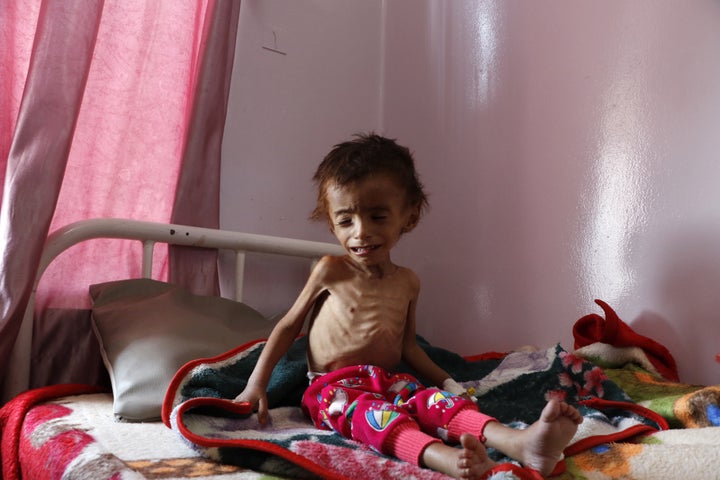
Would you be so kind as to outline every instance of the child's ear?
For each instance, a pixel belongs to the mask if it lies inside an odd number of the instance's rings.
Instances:
[[[412,207],[412,210],[408,218],[406,225],[402,228],[401,233],[407,233],[414,229],[417,225],[419,221],[419,207]]]

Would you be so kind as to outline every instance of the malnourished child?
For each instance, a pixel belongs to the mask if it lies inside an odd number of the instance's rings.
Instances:
[[[266,390],[273,369],[309,319],[307,360],[311,382],[303,397],[303,408],[318,429],[331,429],[344,436],[360,441],[383,453],[463,479],[478,478],[495,464],[486,454],[485,444],[547,476],[553,469],[582,421],[580,413],[567,403],[550,400],[538,420],[525,430],[510,429],[479,411],[475,402],[416,343],[415,310],[421,285],[415,272],[392,262],[390,253],[401,237],[416,226],[428,202],[408,149],[385,137],[367,133],[335,146],[320,164],[314,177],[318,187],[318,202],[312,217],[326,221],[346,253],[343,257],[326,256],[319,261],[291,309],[274,328],[244,391],[234,400],[254,405],[261,423],[266,423],[268,414]],[[423,386],[411,375],[394,372],[401,360],[436,387]]]

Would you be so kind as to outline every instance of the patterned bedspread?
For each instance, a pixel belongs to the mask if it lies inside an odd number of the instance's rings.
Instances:
[[[261,427],[254,416],[229,400],[242,390],[265,342],[260,342],[237,349],[214,359],[191,362],[178,372],[167,393],[163,414],[164,421],[195,449],[203,455],[223,463],[243,466],[295,478],[314,475],[326,478],[445,478],[437,473],[415,467],[378,454],[359,444],[328,432],[315,430],[299,409],[299,399],[306,384],[304,355],[306,339],[299,339],[280,363],[268,390],[272,421],[270,426]],[[432,358],[466,387],[474,387],[482,410],[517,429],[535,421],[549,398],[558,398],[577,404],[586,419],[566,451],[568,456],[614,441],[618,441],[667,428],[665,421],[654,412],[633,402],[600,368],[556,346],[538,351],[516,352],[496,358],[464,358],[419,340]],[[506,464],[508,478],[521,478],[524,473]],[[497,460],[506,461],[497,453],[493,452]]]
[[[140,423],[121,423],[114,420],[111,394],[105,393],[90,393],[97,390],[85,385],[59,385],[28,391],[18,396],[0,410],[0,428],[2,432],[2,480],[15,480],[90,479],[94,480],[147,479],[179,480],[184,479],[225,480],[269,480],[267,475],[233,465],[224,465],[202,457],[178,439],[177,435],[160,422]]]
[[[662,415],[672,429],[636,437],[623,442],[604,443],[567,458],[567,470],[559,479],[575,479],[600,480],[620,478],[625,479],[720,479],[717,467],[720,463],[720,419],[718,415],[720,402],[720,386],[703,387],[670,381],[640,366],[645,360],[630,360],[625,352],[619,353],[616,347],[601,343],[597,343],[576,353],[592,356],[596,361],[607,365],[604,369],[608,377],[625,390],[637,403]],[[619,356],[625,360],[618,361]]]
[[[242,389],[265,343],[249,344],[215,358],[190,362],[177,373],[166,394],[162,423],[117,423],[112,415],[112,396],[84,385],[61,385],[25,392],[0,409],[1,453],[3,480],[46,480],[66,478],[118,479],[152,479],[257,480],[271,478],[385,478],[444,479],[443,475],[382,456],[355,442],[312,427],[297,405],[306,385],[304,344],[301,338],[279,364],[270,386],[271,424],[261,428],[254,415],[228,400]],[[561,398],[578,405],[586,419],[566,451],[565,469],[554,477],[559,480],[641,479],[645,480],[720,479],[720,386],[695,386],[672,381],[674,363],[662,346],[631,331],[608,307],[605,318],[583,319],[582,342],[571,354],[558,346],[542,350],[465,358],[422,342],[431,357],[464,384],[475,388],[481,409],[517,429],[535,420],[548,398]],[[517,466],[506,462],[491,478],[534,478]],[[494,451],[496,460],[505,460]]]

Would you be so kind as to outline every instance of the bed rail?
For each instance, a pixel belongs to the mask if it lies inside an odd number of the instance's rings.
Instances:
[[[38,284],[44,272],[56,257],[69,248],[84,241],[98,238],[136,240],[142,244],[143,253],[142,264],[142,277],[151,278],[154,246],[158,243],[232,251],[235,256],[235,300],[241,301],[244,282],[245,253],[259,253],[306,258],[311,261],[315,261],[324,255],[340,255],[344,253],[340,245],[328,243],[199,227],[136,220],[109,218],[99,218],[79,221],[60,228],[49,235],[44,247],[32,292],[7,370],[7,374],[2,390],[2,404],[29,386],[30,362],[34,313],[34,299]]]

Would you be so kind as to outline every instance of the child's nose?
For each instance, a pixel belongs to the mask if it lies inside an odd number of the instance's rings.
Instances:
[[[359,239],[368,237],[370,234],[370,226],[369,222],[363,220],[359,220],[354,224],[356,225],[355,234],[356,238],[360,238]]]

